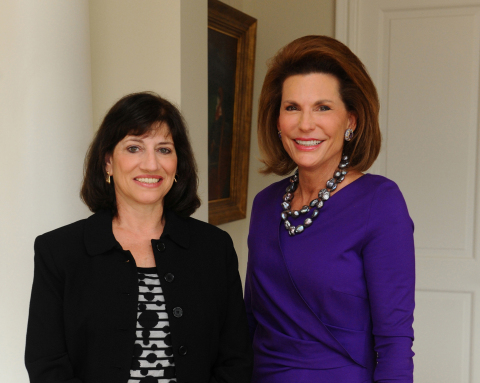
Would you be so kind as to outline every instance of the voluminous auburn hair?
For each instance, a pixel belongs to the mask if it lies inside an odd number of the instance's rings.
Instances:
[[[160,124],[165,123],[172,137],[177,157],[177,180],[164,198],[164,208],[171,210],[182,216],[190,216],[200,205],[200,200],[197,193],[198,183],[197,168],[184,120],[178,109],[171,103],[153,92],[143,92],[126,95],[113,105],[106,115],[89,148],[85,158],[83,183],[80,194],[81,198],[93,213],[103,209],[108,209],[112,212],[113,216],[117,216],[117,207],[113,177],[110,185],[106,181],[106,166],[105,159],[107,154],[112,154],[116,145],[127,135],[141,136],[159,128]]]
[[[340,42],[327,36],[305,36],[295,40],[284,47],[269,61],[267,73],[263,85],[259,102],[258,125],[258,140],[264,166],[259,172],[266,174],[274,173],[278,175],[287,175],[295,169],[296,165],[285,150],[278,137],[277,126],[279,115],[284,81],[289,77],[295,75],[304,75],[314,73],[321,73],[335,76],[339,82],[339,92],[346,109],[356,117],[357,121],[353,139],[349,142],[345,141],[343,152],[350,158],[350,168],[359,171],[365,171],[373,164],[379,153],[381,145],[381,136],[378,119],[379,111],[379,102],[376,89],[367,71],[362,63],[350,49]]]

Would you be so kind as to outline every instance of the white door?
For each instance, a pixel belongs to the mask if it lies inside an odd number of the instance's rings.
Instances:
[[[479,98],[480,0],[337,0],[336,37],[348,45],[365,64],[377,86],[381,101],[381,124],[383,136],[383,149],[371,172],[385,175],[398,183],[406,199],[415,227],[417,270],[414,357],[416,383],[480,383],[480,170],[478,102]]]

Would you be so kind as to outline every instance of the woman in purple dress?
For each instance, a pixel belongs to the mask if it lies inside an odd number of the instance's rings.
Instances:
[[[285,46],[272,60],[264,82],[259,104],[258,133],[265,173],[287,175],[297,169],[292,176],[269,186],[257,195],[253,204],[249,237],[249,253],[245,297],[255,355],[253,383],[320,383],[413,382],[413,320],[415,279],[413,225],[400,190],[394,182],[382,176],[363,173],[374,163],[380,150],[381,139],[378,121],[379,103],[376,90],[362,63],[347,47],[334,39],[322,36],[305,36]]]

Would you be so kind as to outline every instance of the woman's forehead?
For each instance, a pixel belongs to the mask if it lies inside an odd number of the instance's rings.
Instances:
[[[171,137],[171,132],[169,127],[167,123],[165,122],[154,122],[147,131],[142,134],[134,134],[134,131],[126,135],[129,136],[135,136],[141,138],[146,138],[158,136],[168,138],[166,137]]]

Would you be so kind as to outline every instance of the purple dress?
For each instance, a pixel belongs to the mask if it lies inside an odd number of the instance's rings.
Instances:
[[[272,184],[257,195],[253,205],[248,242],[249,252],[245,292],[245,298],[255,355],[253,383],[353,383],[382,382],[413,383],[413,354],[412,349],[415,272],[413,226],[403,196],[395,183],[382,176],[366,174],[337,192],[325,203],[314,223],[301,234],[290,237],[280,218],[282,197],[289,183],[288,179]],[[303,221],[308,214],[290,222],[295,225]]]

